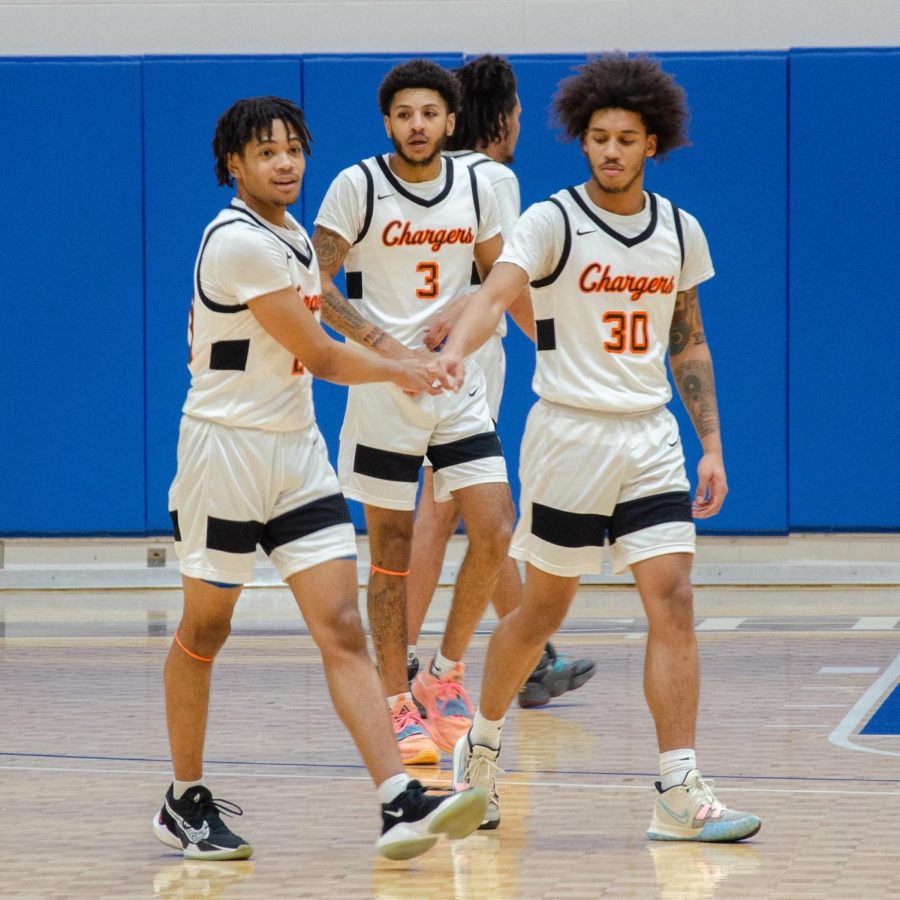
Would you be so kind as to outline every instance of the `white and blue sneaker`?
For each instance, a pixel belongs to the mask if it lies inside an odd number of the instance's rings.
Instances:
[[[711,784],[704,781],[699,771],[691,770],[685,777],[683,783],[663,791],[660,782],[655,783],[659,793],[650,826],[646,833],[647,839],[666,841],[735,842],[754,836],[761,829],[761,820],[755,815],[728,809],[715,798]]]
[[[502,774],[497,762],[499,751],[480,744],[472,745],[468,732],[458,740],[453,752],[452,783],[454,790],[463,790],[469,787],[477,787],[483,789],[488,797],[488,803],[484,818],[479,826],[480,830],[494,830],[500,825],[500,808],[496,782],[497,775]]]

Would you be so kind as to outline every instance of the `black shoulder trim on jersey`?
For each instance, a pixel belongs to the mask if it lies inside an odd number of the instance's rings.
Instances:
[[[645,497],[619,503],[615,506],[609,525],[609,533],[610,543],[614,543],[620,537],[655,525],[680,522],[693,523],[690,492],[684,491],[674,491]]]
[[[255,224],[263,228],[268,231],[287,247],[291,254],[295,256],[307,269],[310,268],[313,256],[313,251],[308,241],[304,237],[304,242],[306,246],[306,251],[300,251],[293,245],[272,229],[269,223],[251,211],[237,207],[232,203],[229,208],[241,214],[247,215],[251,224]]]
[[[674,225],[680,249],[681,262],[682,268],[685,260],[685,246],[682,222],[679,208],[669,200],[671,206],[674,220]]]
[[[486,164],[492,161],[490,157],[484,157],[469,164],[469,168],[473,169],[480,165]]]
[[[479,286],[482,284],[482,280],[478,271],[477,265],[473,260],[470,281],[470,286]]]
[[[595,514],[575,513],[551,507],[532,501],[531,518],[531,534],[555,546],[571,548],[594,547],[599,548],[603,546],[606,529],[610,520],[609,516]]]
[[[386,178],[398,194],[410,201],[424,207],[432,207],[443,201],[449,194],[452,188],[454,180],[454,166],[452,158],[445,157],[445,184],[439,193],[433,198],[426,200],[406,190],[394,174],[383,156],[376,156],[376,161]]]
[[[203,254],[212,235],[221,228],[240,222],[258,227],[252,219],[241,217],[222,222],[210,229],[201,247],[198,258],[195,275],[195,288],[196,294],[207,308],[214,312],[223,313],[237,313],[247,310],[249,306],[245,303],[232,305],[218,303],[210,299],[202,289],[200,281],[200,272]],[[236,209],[239,214],[244,211]]]
[[[564,243],[560,259],[552,272],[544,278],[530,282],[533,288],[541,288],[552,284],[559,276],[563,270],[567,262],[571,249],[572,242],[571,233],[571,229],[568,216],[562,203],[552,196],[548,201],[555,205],[560,211],[562,215],[564,224]]]
[[[226,371],[245,371],[249,353],[250,339],[240,339],[236,340],[212,341],[210,355],[210,369]]]
[[[363,162],[356,163],[364,173],[366,181],[366,209],[362,228],[353,245],[360,243],[363,240],[367,233],[371,224],[374,210],[374,181],[373,176],[370,170]]]
[[[468,167],[468,170],[472,193],[476,216],[476,221],[479,227],[481,224],[481,220],[480,203],[477,184],[477,177],[473,166]]]
[[[654,232],[657,224],[658,216],[657,200],[653,193],[648,192],[651,211],[650,221],[643,232],[633,237],[628,237],[619,233],[594,213],[585,202],[574,187],[569,187],[567,191],[577,204],[590,219],[597,224],[601,230],[625,246],[630,248],[648,239]]]
[[[536,332],[536,351],[556,350],[555,329],[555,322],[554,318],[535,320]]]
[[[336,493],[312,501],[271,519],[264,525],[259,543],[268,556],[277,548],[333,526],[352,523],[347,503],[342,493]]]

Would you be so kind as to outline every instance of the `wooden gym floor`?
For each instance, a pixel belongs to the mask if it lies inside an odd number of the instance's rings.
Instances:
[[[233,636],[217,661],[207,748],[207,778],[215,795],[240,803],[246,813],[232,824],[256,846],[252,861],[226,863],[186,862],[154,839],[149,825],[170,779],[160,671],[181,609],[179,591],[0,591],[0,898],[466,898],[679,898],[895,898],[900,896],[900,734],[860,734],[900,679],[900,612],[892,617],[897,591],[865,589],[699,588],[696,607],[704,676],[698,750],[701,769],[728,805],[760,814],[764,828],[742,845],[659,844],[646,841],[657,761],[653,730],[640,689],[645,630],[634,596],[619,588],[585,587],[557,643],[561,652],[595,659],[598,673],[587,685],[540,710],[511,710],[503,742],[502,827],[453,844],[444,843],[412,863],[389,863],[372,852],[379,824],[375,795],[353,746],[330,712],[316,651],[284,589],[248,589],[239,604]],[[468,684],[476,698],[490,621],[468,651]],[[416,773],[433,784],[448,783],[448,762]],[[422,649],[434,648],[443,596]]]

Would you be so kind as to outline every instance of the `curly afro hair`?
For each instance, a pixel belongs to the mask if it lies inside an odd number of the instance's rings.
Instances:
[[[451,150],[474,149],[505,138],[508,132],[507,117],[511,115],[517,103],[517,82],[511,66],[507,61],[497,56],[488,54],[480,56],[466,63],[454,73],[459,81],[461,97],[454,133],[448,140],[447,148]]]
[[[656,159],[663,159],[670,151],[689,144],[687,133],[689,111],[685,92],[670,75],[662,70],[659,61],[647,56],[629,57],[623,53],[613,53],[591,59],[577,69],[577,73],[560,82],[553,104],[554,111],[569,140],[583,140],[593,113],[603,109],[622,109],[640,114],[648,133],[657,136]]]
[[[377,100],[380,111],[385,116],[389,116],[392,100],[400,90],[421,88],[433,90],[440,94],[446,104],[448,113],[455,113],[459,105],[459,89],[457,81],[451,72],[433,61],[424,59],[415,59],[393,67],[387,74],[378,89]]]

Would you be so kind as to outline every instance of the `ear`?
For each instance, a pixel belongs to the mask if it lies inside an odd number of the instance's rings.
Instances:
[[[227,155],[226,162],[228,172],[231,177],[236,180],[239,180],[242,174],[242,160],[240,154],[236,153],[231,153]]]
[[[390,139],[393,137],[391,128],[390,117],[386,114],[383,118],[384,125],[387,137]]]
[[[646,158],[649,158],[655,156],[657,151],[657,135],[653,134],[649,134],[647,140]]]
[[[445,132],[447,136],[453,135],[455,128],[456,117],[455,113],[449,113],[447,117],[447,122]]]

